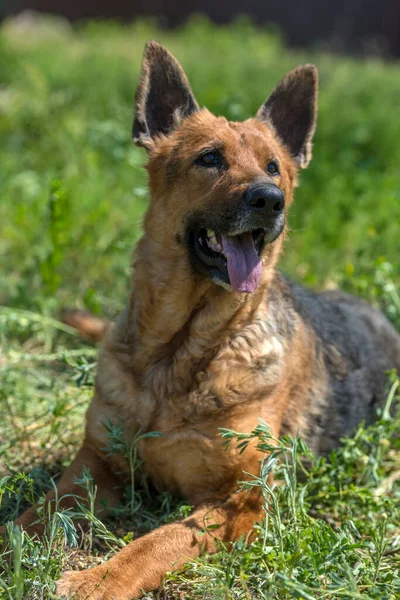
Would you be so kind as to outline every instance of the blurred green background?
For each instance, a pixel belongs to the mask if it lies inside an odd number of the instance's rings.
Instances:
[[[147,203],[145,152],[134,147],[131,141],[133,98],[145,41],[154,38],[168,46],[184,66],[200,104],[231,119],[241,120],[253,115],[285,72],[300,63],[314,62],[320,71],[320,106],[313,161],[302,175],[289,220],[291,231],[280,266],[294,278],[321,288],[339,285],[371,298],[382,292],[382,272],[385,285],[398,281],[400,237],[400,65],[376,59],[361,60],[333,56],[310,51],[296,52],[285,49],[277,33],[254,27],[245,19],[220,28],[198,17],[174,32],[160,31],[145,20],[132,25],[94,22],[74,28],[62,21],[44,17],[32,25],[4,22],[0,30],[0,304],[54,314],[63,306],[80,306],[112,316],[126,303],[132,249],[140,233],[141,219]]]

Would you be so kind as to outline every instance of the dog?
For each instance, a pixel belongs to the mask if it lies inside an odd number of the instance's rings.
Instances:
[[[160,432],[158,437],[144,437],[137,446],[145,471],[157,489],[181,495],[196,508],[189,517],[151,532],[133,541],[107,562],[83,572],[66,572],[57,583],[57,593],[64,597],[97,600],[130,600],[158,587],[167,573],[204,552],[213,552],[219,539],[228,543],[249,534],[263,512],[263,499],[255,487],[251,492],[237,492],[238,480],[259,472],[260,454],[254,441],[242,454],[234,443],[224,449],[220,428],[250,433],[263,418],[274,437],[299,434],[316,454],[326,454],[362,420],[370,423],[387,394],[387,370],[400,369],[400,337],[385,318],[365,302],[339,292],[315,293],[292,283],[275,268],[285,238],[287,211],[291,204],[299,170],[309,165],[316,121],[318,76],[314,65],[299,66],[284,77],[254,117],[241,123],[231,122],[199,107],[179,62],[156,41],[146,45],[136,99],[133,141],[147,151],[150,197],[143,234],[134,254],[132,293],[126,310],[107,332],[100,352],[94,398],[87,412],[85,441],[58,484],[58,496],[66,508],[74,503],[73,494],[81,493],[73,479],[89,467],[97,488],[97,499],[111,506],[120,501],[128,465],[123,456],[107,454],[107,422],[123,424],[127,441],[134,432]],[[27,530],[41,532],[35,508],[30,509],[17,521]]]

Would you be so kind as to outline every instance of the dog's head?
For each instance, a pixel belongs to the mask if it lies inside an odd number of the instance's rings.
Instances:
[[[141,76],[137,92],[133,137],[135,143],[148,151],[151,200],[145,223],[145,233],[194,274],[234,292],[254,292],[262,279],[262,268],[275,261],[285,229],[286,211],[291,202],[298,168],[307,166],[311,158],[311,142],[316,120],[317,90],[317,69],[312,65],[300,66],[286,75],[257,113],[256,117],[241,123],[232,122],[199,108],[181,66],[167,50],[155,42],[150,42],[145,48]]]

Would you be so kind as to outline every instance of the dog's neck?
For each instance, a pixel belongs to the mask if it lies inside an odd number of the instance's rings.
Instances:
[[[253,294],[242,294],[229,292],[202,277],[195,277],[180,253],[174,252],[173,244],[169,249],[144,234],[137,247],[134,256],[134,269],[131,302],[128,313],[128,329],[132,347],[134,370],[139,374],[143,374],[154,364],[163,360],[170,361],[175,357],[190,360],[192,366],[205,360],[231,335],[250,321],[265,297],[268,286],[274,275],[274,267],[279,250],[275,248],[268,261],[268,268],[264,268],[263,279],[258,289]]]

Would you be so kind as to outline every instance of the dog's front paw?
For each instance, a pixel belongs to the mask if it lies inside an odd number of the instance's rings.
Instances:
[[[112,581],[107,575],[107,571],[102,566],[83,571],[68,571],[64,573],[57,583],[56,588],[57,595],[64,599],[69,600],[125,600],[126,596],[121,596],[119,592],[114,586]]]

